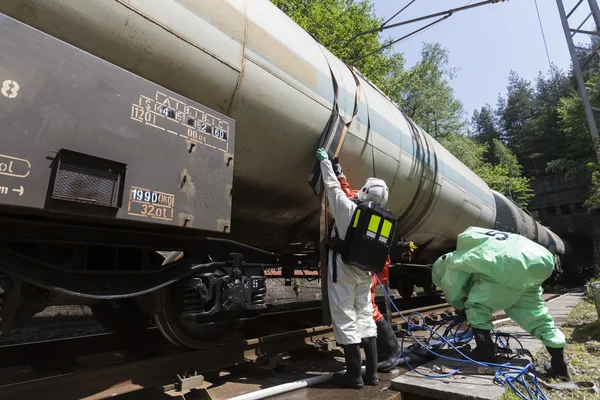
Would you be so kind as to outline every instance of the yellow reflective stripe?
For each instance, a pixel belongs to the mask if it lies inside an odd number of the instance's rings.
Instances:
[[[356,211],[355,217],[353,223],[353,228],[356,228],[358,224],[359,218],[362,210],[358,209]]]
[[[368,230],[373,232],[377,232],[378,231],[381,219],[381,217],[376,215],[372,215],[368,226]]]
[[[386,220],[384,220],[382,229],[380,235],[386,238],[389,238],[390,232],[391,232],[392,224],[390,221]]]

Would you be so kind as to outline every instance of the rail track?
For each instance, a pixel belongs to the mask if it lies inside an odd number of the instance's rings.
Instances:
[[[74,337],[67,337],[50,340],[32,341],[0,346],[0,368],[30,364],[34,365],[39,368],[56,368],[57,360],[86,356],[106,352],[127,349],[125,356],[129,358],[134,358],[146,355],[157,347],[163,346],[167,343],[156,328],[151,328],[146,331],[135,335],[110,333],[91,334]],[[236,339],[258,337],[286,331],[318,326],[321,321],[322,310],[320,300],[301,303],[303,308],[299,308],[294,304],[286,304],[273,307],[267,312],[258,318],[246,321]],[[395,301],[400,308],[416,308],[431,305],[442,301],[441,297],[437,295],[430,296],[418,296],[407,299],[399,299]],[[381,309],[385,309],[384,301],[377,301]],[[69,370],[68,363],[61,368]]]
[[[314,326],[238,340],[207,349],[192,351],[179,349],[166,343],[155,329],[149,329],[145,338],[129,338],[114,334],[104,334],[0,347],[0,361],[5,368],[0,371],[0,399],[47,399],[51,398],[70,399],[98,399],[117,396],[151,387],[166,391],[198,386],[202,381],[194,374],[205,374],[258,360],[317,346],[324,341],[334,340],[332,326]],[[321,316],[321,307],[310,309],[271,313],[255,320],[244,329],[245,334],[256,331],[259,326],[265,327],[277,319],[293,320],[301,324]],[[407,310],[406,301],[398,301],[398,305],[407,312],[439,312],[449,307],[438,295],[413,298],[412,303],[439,303]],[[137,343],[137,349],[129,347],[124,352],[123,347]],[[54,370],[49,372],[40,371],[40,367]],[[31,364],[39,368],[34,369],[23,364]],[[180,378],[191,375],[190,379]]]
[[[114,334],[104,334],[0,347],[0,359],[4,368],[0,370],[0,399],[101,399],[152,388],[159,392],[184,393],[186,389],[200,387],[203,381],[203,376],[246,363],[277,356],[320,345],[334,339],[332,326],[315,326],[259,336],[249,339],[241,339],[207,349],[192,351],[179,349],[166,343],[155,329],[149,329],[145,338],[129,338]],[[271,313],[254,321],[254,326],[250,325],[245,333],[252,332],[260,326],[268,326],[267,322],[282,318],[305,322],[320,316],[320,307],[306,309]],[[438,296],[438,304],[416,307],[408,310],[406,306],[400,308],[406,313],[417,311],[427,315],[434,313],[439,315],[451,307]],[[61,365],[50,365],[54,372],[44,372],[23,366],[23,364],[43,365],[54,360],[67,360],[78,358],[77,364],[66,364],[67,372],[60,373]],[[421,296],[420,302],[433,301],[434,296]],[[545,295],[547,301],[563,293],[559,292]],[[403,321],[396,315],[393,319],[402,329]],[[494,314],[495,321],[506,317],[505,313]],[[137,344],[137,350],[131,347],[132,342]]]

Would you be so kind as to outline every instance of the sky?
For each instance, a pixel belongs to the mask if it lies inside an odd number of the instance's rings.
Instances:
[[[438,42],[449,51],[450,66],[458,68],[457,77],[450,82],[457,98],[463,102],[465,110],[469,114],[488,103],[495,107],[499,93],[505,96],[508,76],[511,69],[532,82],[541,70],[544,74],[550,69],[545,49],[534,0],[510,0],[500,3],[490,4],[456,13],[451,17],[420,34],[397,44],[395,50],[404,54],[409,67],[419,60],[422,42]],[[549,54],[551,61],[564,71],[570,68],[570,57],[557,7],[556,0],[537,0]],[[466,5],[469,0],[416,0],[413,4],[394,19],[390,24]],[[407,4],[410,0],[374,0],[376,15],[389,18]],[[384,37],[398,38],[434,20],[435,19],[390,29],[383,32]],[[590,11],[585,1],[568,21],[576,28]],[[576,4],[576,0],[564,0],[567,13]],[[577,35],[581,42],[585,41],[585,36]],[[472,0],[471,5],[480,1]]]

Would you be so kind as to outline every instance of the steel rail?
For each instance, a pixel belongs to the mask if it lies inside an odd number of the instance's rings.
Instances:
[[[255,360],[261,356],[275,355],[314,346],[323,339],[333,339],[333,330],[331,326],[319,326],[225,344],[206,350],[187,351],[182,350],[147,359],[131,362],[105,362],[99,365],[93,364],[79,371],[35,379],[24,379],[0,385],[0,399],[30,399],[49,398],[47,394],[52,393],[52,398],[102,399],[121,395],[140,390],[158,387],[166,391],[177,387],[177,376],[191,372],[200,374],[218,371]],[[446,303],[433,305],[402,311],[406,315],[415,312],[425,313],[453,308]],[[567,292],[546,293],[543,298],[548,302]],[[500,322],[507,317],[505,312],[494,313],[493,320]],[[405,324],[398,315],[393,319],[402,328]]]
[[[51,365],[59,359],[66,359],[87,356],[95,354],[128,349],[135,355],[143,354],[147,350],[156,347],[163,346],[166,342],[156,327],[152,327],[145,331],[130,334],[104,333],[29,342],[0,346],[0,368],[31,364],[37,366]],[[246,321],[241,331],[243,337],[258,337],[268,333],[263,328],[276,325],[288,330],[292,330],[319,325],[321,320],[321,307],[316,306],[320,301],[306,302],[303,308],[287,305],[275,306],[257,318]],[[442,298],[436,295],[429,296],[418,296],[407,299],[397,299],[396,303],[399,308],[417,308],[441,302]],[[383,307],[383,301],[378,301],[379,306]]]
[[[204,350],[190,351],[181,350],[172,353],[134,362],[115,362],[111,364],[58,375],[26,380],[0,385],[0,399],[32,399],[47,398],[50,392],[54,398],[100,399],[120,395],[139,390],[163,385],[167,387],[171,386],[178,376],[192,371],[201,374],[219,370],[256,360],[259,356],[280,354],[314,346],[319,341],[326,338],[333,339],[333,328],[329,326],[318,326],[231,343]],[[412,312],[425,312],[450,308],[447,303],[440,304],[403,311],[408,314]]]

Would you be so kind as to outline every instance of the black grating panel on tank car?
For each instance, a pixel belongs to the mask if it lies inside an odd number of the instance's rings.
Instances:
[[[59,153],[52,197],[61,200],[91,204],[109,207],[119,207],[122,193],[122,186],[126,168],[124,164],[62,149]]]

